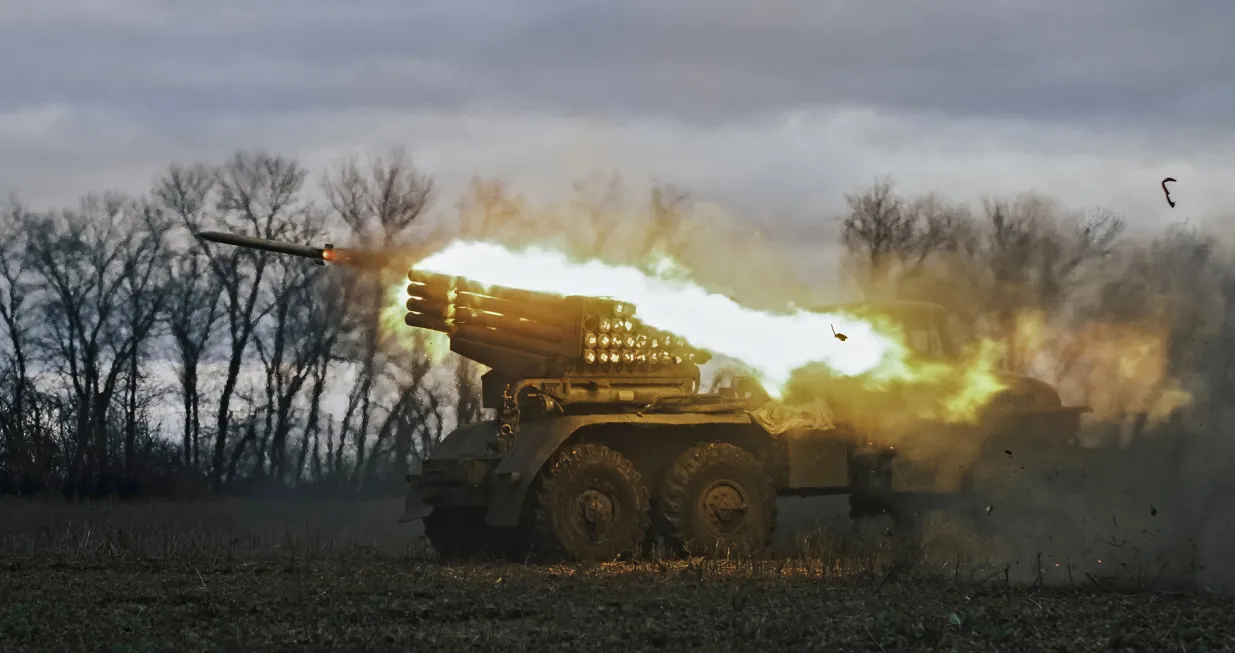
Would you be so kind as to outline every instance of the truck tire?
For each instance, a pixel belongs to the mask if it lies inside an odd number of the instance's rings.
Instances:
[[[564,557],[580,560],[612,560],[638,551],[649,526],[649,493],[641,475],[627,458],[610,448],[595,444],[578,444],[567,446],[554,457],[538,479],[530,522],[534,553],[546,557]]]
[[[666,534],[676,547],[690,555],[714,555],[720,553],[755,553],[768,548],[776,525],[777,511],[775,489],[759,461],[747,451],[729,443],[708,443],[693,447],[682,453],[669,468],[657,496],[657,518]]]
[[[502,545],[506,534],[484,523],[485,509],[467,508],[451,508],[437,507],[423,519],[424,533],[435,551],[444,561],[467,560],[478,557],[501,557],[505,551]]]

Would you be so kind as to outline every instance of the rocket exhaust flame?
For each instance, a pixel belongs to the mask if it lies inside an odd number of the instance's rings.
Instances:
[[[575,262],[562,253],[534,247],[516,251],[491,242],[457,241],[414,265],[418,271],[464,278],[481,286],[497,286],[565,296],[612,297],[633,304],[644,323],[683,336],[693,347],[738,361],[752,370],[772,397],[781,397],[795,371],[820,365],[841,377],[862,377],[865,386],[882,389],[893,384],[947,386],[949,396],[940,398],[940,412],[954,419],[965,419],[1003,387],[995,378],[993,358],[984,349],[977,359],[959,367],[941,363],[920,361],[901,329],[892,324],[839,312],[825,313],[801,310],[773,313],[746,308],[730,297],[710,291],[674,272],[672,261],[655,267],[653,272],[595,261]]]

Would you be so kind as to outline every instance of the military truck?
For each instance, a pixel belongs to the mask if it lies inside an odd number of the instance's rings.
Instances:
[[[452,351],[490,368],[482,377],[482,403],[496,418],[460,426],[435,446],[409,484],[402,521],[422,520],[431,545],[444,557],[466,557],[481,553],[608,560],[638,552],[658,538],[677,550],[701,554],[760,550],[768,546],[777,521],[777,496],[850,495],[851,516],[908,515],[909,497],[963,491],[965,482],[942,484],[929,463],[900,460],[898,448],[860,418],[838,419],[823,399],[792,406],[771,400],[756,382],[740,378],[712,392],[702,392],[700,368],[711,356],[678,336],[642,323],[633,304],[610,298],[557,295],[493,286],[412,269],[408,274],[405,324],[449,334]],[[908,324],[910,340],[926,354],[946,357],[957,353],[946,313],[938,306],[909,304],[821,307],[856,314],[876,310]],[[1045,384],[1017,377],[996,402],[1012,411],[1063,420],[1051,425],[1052,436],[1067,442],[1077,410],[1061,408],[1058,394]],[[347,260],[351,253],[210,233],[202,239],[323,260]]]
[[[765,548],[776,525],[778,494],[859,493],[877,504],[888,490],[893,450],[864,443],[830,421],[823,412],[776,406],[755,383],[742,379],[716,392],[702,393],[700,368],[711,356],[678,336],[641,323],[635,305],[607,298],[556,295],[481,285],[413,270],[409,274],[406,325],[450,333],[452,351],[490,368],[482,377],[482,405],[497,412],[496,419],[459,427],[436,445],[410,483],[405,519],[423,519],[425,533],[439,553],[450,556],[488,552],[607,560],[638,551],[656,533],[677,548],[703,553]]]
[[[918,428],[945,431],[944,439],[974,441],[980,451],[961,466],[949,466],[947,456],[897,455],[912,439],[891,444],[876,422],[843,413],[843,404],[829,397],[795,407],[776,403],[746,378],[714,393],[701,393],[699,367],[708,357],[682,340],[640,324],[633,305],[610,299],[556,296],[504,288],[482,288],[461,279],[438,279],[413,271],[409,276],[407,325],[452,333],[452,350],[491,368],[482,378],[484,406],[500,411],[496,420],[461,427],[439,443],[410,482],[405,520],[423,519],[426,536],[443,555],[470,555],[483,552],[551,553],[580,558],[608,558],[633,551],[655,534],[680,549],[707,554],[727,550],[759,550],[768,543],[776,524],[776,497],[849,494],[852,517],[859,519],[887,513],[903,521],[919,516],[917,511],[956,503],[933,503],[928,499],[969,495],[975,502],[986,478],[1004,479],[1005,447],[1049,440],[1047,450],[1071,446],[1083,408],[1064,407],[1055,389],[1035,379],[1003,372],[1001,389],[981,421],[968,425],[918,423]],[[818,312],[890,319],[904,327],[908,342],[920,356],[947,361],[961,356],[961,326],[940,306],[914,302],[821,306]],[[456,303],[453,327],[445,325],[446,288],[453,288]],[[471,325],[484,314],[484,332]]]

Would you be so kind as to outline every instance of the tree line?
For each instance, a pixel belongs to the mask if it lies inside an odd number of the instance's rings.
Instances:
[[[217,164],[170,165],[145,194],[92,193],[66,209],[32,209],[14,197],[0,211],[0,493],[55,492],[70,496],[309,492],[363,494],[397,491],[405,475],[453,425],[481,417],[477,366],[452,355],[442,356],[429,336],[403,327],[391,290],[400,287],[401,273],[325,269],[297,260],[197,241],[195,231],[219,230],[300,243],[338,241],[340,245],[411,252],[452,236],[482,236],[517,245],[561,233],[556,244],[576,255],[627,261],[668,254],[694,269],[706,269],[718,246],[741,244],[751,264],[795,293],[789,274],[772,270],[776,256],[757,257],[751,235],[708,231],[690,193],[663,183],[631,201],[617,173],[596,175],[574,184],[571,203],[551,210],[528,201],[497,180],[474,179],[446,222],[428,218],[437,200],[433,180],[398,150],[369,162],[343,161],[316,179],[294,158],[244,150]],[[1158,342],[1161,364],[1112,405],[1108,420],[1146,421],[1167,393],[1185,393],[1189,410],[1218,424],[1233,407],[1231,346],[1235,343],[1235,259],[1221,242],[1180,224],[1151,239],[1128,237],[1122,220],[1106,210],[1072,211],[1039,196],[987,199],[977,208],[935,195],[904,197],[886,179],[850,195],[837,226],[846,280],[865,296],[923,299],[939,303],[1008,344],[1008,365],[1048,376],[1081,378],[1075,391],[1083,399],[1113,390],[1099,373],[1122,360],[1114,344]],[[1094,336],[1093,324],[1116,329]]]

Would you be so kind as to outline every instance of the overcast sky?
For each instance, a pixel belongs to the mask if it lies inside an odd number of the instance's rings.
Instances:
[[[171,160],[220,159],[236,148],[258,146],[297,156],[317,170],[336,157],[402,144],[449,191],[474,173],[501,176],[532,191],[551,192],[592,169],[619,168],[628,178],[672,180],[782,224],[836,211],[845,193],[890,173],[905,191],[938,190],[963,198],[1036,189],[1079,206],[1108,204],[1143,225],[1210,214],[1235,204],[1235,2],[1208,0],[1167,3],[1149,0],[802,1],[460,0],[2,0],[0,12],[0,187],[36,204],[67,202],[84,191],[110,187],[140,190]],[[1157,183],[1167,174],[1179,178],[1172,212]]]

